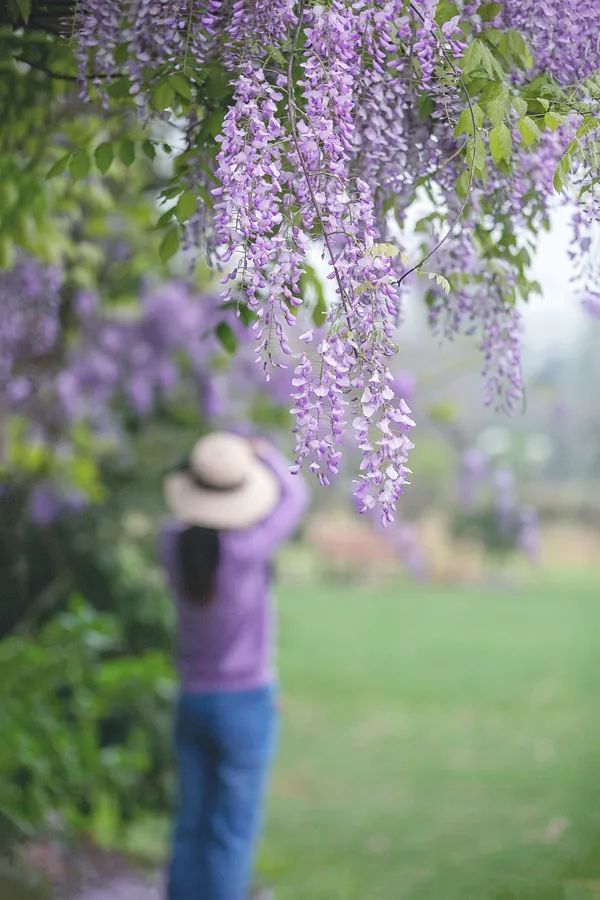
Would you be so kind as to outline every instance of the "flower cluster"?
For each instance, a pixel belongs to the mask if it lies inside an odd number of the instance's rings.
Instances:
[[[296,373],[296,414],[297,465],[306,460],[323,485],[339,470],[341,441],[353,406],[352,425],[363,458],[356,493],[363,511],[379,504],[383,521],[393,522],[395,506],[409,473],[406,463],[412,444],[406,433],[414,425],[406,401],[394,393],[389,363],[394,351],[394,332],[399,313],[399,299],[390,258],[378,252],[375,201],[369,184],[352,173],[352,152],[355,145],[354,105],[357,101],[360,68],[361,32],[356,30],[352,10],[335,0],[328,9],[313,9],[306,25],[307,58],[300,83],[306,103],[293,133],[292,159],[303,176],[296,191],[307,229],[318,226],[335,294],[328,318],[329,334],[318,343],[315,362],[305,352]]]
[[[214,189],[217,238],[221,244],[221,262],[234,261],[226,280],[230,283],[235,280],[236,284],[227,293],[228,300],[241,288],[250,307],[256,314],[255,330],[259,355],[269,362],[275,339],[285,352],[289,352],[285,336],[284,324],[293,325],[292,308],[300,303],[299,283],[303,253],[300,247],[291,247],[288,238],[289,222],[284,214],[288,201],[283,191],[290,178],[284,171],[281,147],[285,134],[277,113],[277,104],[283,97],[267,80],[262,70],[249,62],[240,76],[233,105],[225,117],[217,163],[220,186]],[[249,129],[253,140],[247,139]]]
[[[483,260],[476,254],[470,229],[467,225],[456,233],[452,242],[448,242],[440,250],[438,262],[453,280],[453,303],[447,306],[443,291],[432,289],[430,308],[430,318],[433,328],[442,331],[449,339],[458,334],[473,335],[477,337],[483,361],[484,397],[486,404],[509,411],[515,411],[521,402],[523,389],[521,369],[521,316],[516,304],[505,303],[504,296],[508,291],[513,273],[508,266]],[[463,275],[465,271],[470,273],[468,279]]]
[[[76,51],[83,95],[90,94],[90,86],[107,103],[106,88],[117,75],[128,75],[131,84],[130,91],[143,113],[147,113],[147,95],[143,89],[166,65],[185,70],[191,62],[196,66],[202,66],[211,55],[223,18],[223,3],[215,0],[109,0],[100,4],[92,0],[78,0],[75,13],[75,25],[77,33]],[[123,46],[129,49],[125,56],[122,51]]]
[[[230,0],[226,3],[191,0],[130,0],[103,6],[81,0],[76,18],[82,78],[97,86],[110,80],[118,56],[141,108],[157,74],[169,69],[201,71],[210,56],[227,75],[232,95],[216,145],[204,147],[196,183],[185,184],[206,197],[207,171],[212,165],[214,211],[203,202],[188,231],[222,272],[225,301],[246,303],[253,313],[257,358],[270,378],[279,366],[292,369],[297,466],[307,465],[324,485],[339,471],[345,434],[353,435],[363,455],[355,492],[363,510],[377,506],[383,522],[390,522],[407,477],[413,423],[405,397],[397,392],[389,369],[409,273],[421,274],[427,260],[452,281],[450,297],[434,286],[429,293],[432,322],[449,334],[476,333],[481,347],[487,402],[512,409],[521,397],[519,298],[528,294],[526,234],[534,237],[547,218],[556,166],[574,135],[584,158],[591,157],[592,127],[577,135],[593,92],[580,84],[573,94],[570,85],[591,75],[600,60],[594,38],[600,25],[600,6],[592,0],[576,4],[547,0],[543,4],[505,0],[500,5],[462,0],[453,5],[407,0]],[[308,251],[316,245],[321,252],[329,293],[323,324],[295,339],[290,336],[303,306],[302,278]],[[408,265],[394,243],[409,246],[408,213],[421,199],[421,185],[438,212],[425,219],[423,255]],[[593,178],[571,153],[571,175],[582,178],[589,210],[598,213]],[[538,84],[541,77],[551,96],[522,95],[528,83]],[[137,387],[137,405],[147,405],[149,388]]]
[[[580,0],[576,4],[559,0],[507,0],[503,0],[501,18],[506,25],[527,36],[533,50],[537,69],[549,72],[557,81],[567,84],[586,77],[598,68],[598,34],[600,30],[600,8],[596,0]]]

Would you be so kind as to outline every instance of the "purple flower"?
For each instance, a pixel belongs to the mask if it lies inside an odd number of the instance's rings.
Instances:
[[[468,511],[474,508],[478,489],[488,469],[488,460],[484,453],[476,448],[469,448],[461,454],[459,465],[458,488],[458,500],[462,509]]]
[[[34,523],[40,526],[46,526],[52,524],[60,515],[62,508],[62,504],[60,498],[53,488],[48,483],[41,483],[33,488],[29,502],[29,516]]]
[[[600,294],[595,295],[591,294],[582,300],[582,305],[588,314],[595,318],[600,319]]]
[[[538,515],[536,510],[530,507],[526,507],[521,510],[520,515],[518,541],[519,549],[534,562],[538,559],[540,550],[540,539]]]
[[[0,273],[0,393],[6,390],[11,378],[19,378],[23,371],[53,350],[59,334],[61,272],[56,267],[45,267],[29,257],[21,259],[10,271]],[[14,396],[22,392],[18,388],[13,392]]]
[[[598,50],[597,37],[600,30],[600,7],[595,0],[579,0],[573,3],[560,0],[514,0],[505,0],[501,14],[502,23],[527,36],[532,47],[537,71],[547,71],[562,84],[568,84],[591,74],[598,66]]]
[[[232,94],[215,150],[211,140],[187,145],[181,185],[202,197],[211,189],[215,208],[203,202],[186,224],[185,246],[203,249],[221,273],[225,301],[246,303],[254,315],[252,327],[256,357],[272,396],[283,397],[291,374],[296,460],[326,485],[339,472],[348,434],[361,451],[357,493],[362,509],[376,508],[388,524],[409,476],[411,386],[390,374],[404,302],[399,280],[421,269],[403,262],[403,254],[380,249],[387,242],[411,244],[395,227],[405,228],[421,185],[436,202],[435,214],[421,219],[422,253],[434,252],[427,275],[444,274],[452,285],[448,297],[435,280],[426,294],[433,328],[447,336],[472,335],[481,352],[485,402],[510,411],[522,403],[520,296],[526,293],[527,243],[546,224],[556,167],[574,136],[576,149],[568,155],[580,199],[573,220],[573,267],[588,311],[596,310],[597,269],[589,263],[593,246],[592,223],[599,215],[594,135],[582,133],[594,90],[580,80],[599,67],[600,6],[597,1],[506,0],[494,14],[478,0],[460,0],[450,19],[438,25],[439,4],[433,0],[328,1],[299,4],[291,0],[189,0],[109,0],[104,4],[79,0],[76,21],[80,81],[102,97],[116,70],[126,73],[142,118],[149,115],[148,95],[164,72],[204,71],[208,60],[224,67]],[[62,388],[70,409],[82,409],[94,394],[106,407],[124,396],[143,416],[176,384],[175,356],[191,357],[199,381],[208,376],[215,305],[206,316],[186,300],[180,284],[146,294],[143,316],[127,328],[120,323],[98,323],[98,350],[105,362],[75,360]],[[463,183],[471,136],[455,129],[466,102],[454,60],[464,55],[466,38],[490,37],[489,27],[512,31],[515,59],[503,58],[503,92],[514,99],[525,83],[547,74],[568,88],[574,111],[555,132],[544,130],[534,147],[527,147],[519,129],[519,106],[510,107],[512,167],[487,166],[485,186],[478,171],[465,207],[455,187]],[[320,246],[329,284],[325,325],[313,336],[302,322],[298,341],[292,331],[302,315],[302,279],[308,247]],[[196,136],[201,113],[190,112],[187,132]],[[109,373],[106,360],[118,360],[117,373]],[[490,130],[486,121],[480,135],[485,145]],[[214,411],[209,388],[205,408]]]

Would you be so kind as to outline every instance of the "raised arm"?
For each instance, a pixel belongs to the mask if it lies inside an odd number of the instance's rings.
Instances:
[[[299,474],[290,474],[289,463],[282,454],[271,445],[265,442],[260,444],[256,451],[261,460],[272,470],[280,485],[280,495],[278,505],[263,521],[247,529],[227,532],[224,536],[232,553],[240,559],[270,558],[285,540],[291,536],[302,517],[308,505],[308,492],[304,482]]]

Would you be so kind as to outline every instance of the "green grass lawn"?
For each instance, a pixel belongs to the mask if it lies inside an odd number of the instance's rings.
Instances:
[[[472,589],[443,589],[402,584],[381,590],[312,584],[280,588],[280,663],[283,699],[283,728],[281,748],[271,794],[267,830],[260,857],[260,871],[276,888],[277,900],[510,900],[560,900],[565,879],[600,877],[600,578],[562,576],[506,593]]]

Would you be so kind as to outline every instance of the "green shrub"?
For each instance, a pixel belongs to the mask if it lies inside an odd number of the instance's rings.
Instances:
[[[169,721],[173,682],[168,653],[154,648],[136,656],[124,654],[123,629],[114,616],[96,611],[79,597],[70,600],[68,609],[52,617],[36,631],[7,637],[0,644],[0,805],[5,831],[29,834],[54,819],[69,830],[90,829],[117,830],[122,823],[143,811],[164,807],[168,789]]]

